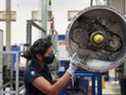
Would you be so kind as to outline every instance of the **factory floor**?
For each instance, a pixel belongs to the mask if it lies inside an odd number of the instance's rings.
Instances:
[[[104,82],[103,85],[102,89],[103,87],[102,91],[103,95],[121,95],[120,88],[120,86],[119,81],[107,81],[109,82]]]
[[[120,88],[120,86],[119,81],[107,81],[109,82],[104,82],[103,85],[102,89],[103,87],[102,91],[102,95],[121,95]],[[81,92],[77,93],[76,94],[73,90],[72,94],[69,95],[83,95]],[[92,95],[89,91],[88,95]],[[23,95],[22,93],[21,95]],[[23,90],[23,92],[24,92],[24,91]]]
[[[119,81],[110,81],[106,82],[102,82],[102,89],[103,87],[102,91],[102,95],[121,95],[120,90],[120,86]],[[77,92],[76,94],[76,91],[72,91],[72,94],[69,95],[85,95],[80,92],[79,93]],[[21,89],[23,90],[20,92],[20,95],[24,95],[25,89]],[[89,92],[88,90],[88,95],[92,95],[90,90]],[[9,94],[4,94],[7,95],[11,95]],[[97,95],[97,94],[96,93],[96,95]]]

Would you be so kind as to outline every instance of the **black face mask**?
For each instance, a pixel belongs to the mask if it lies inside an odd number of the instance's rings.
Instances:
[[[47,64],[52,64],[53,61],[55,57],[55,55],[53,53],[45,57],[44,58],[44,62]]]

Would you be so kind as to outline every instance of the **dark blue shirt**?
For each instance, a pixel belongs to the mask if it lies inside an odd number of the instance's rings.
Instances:
[[[43,77],[49,81],[50,83],[52,80],[52,79],[51,75],[49,71],[48,64],[47,66],[45,62],[44,65],[42,62],[42,65],[38,64],[35,60],[31,60],[30,64],[27,68],[25,72],[24,80],[25,84],[26,91],[25,95],[47,95],[43,93],[41,91],[35,87],[34,86],[32,83],[34,79],[35,79],[42,76]]]

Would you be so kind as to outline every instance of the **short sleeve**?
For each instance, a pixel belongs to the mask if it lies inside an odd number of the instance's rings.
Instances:
[[[26,77],[27,81],[31,82],[36,78],[41,76],[37,70],[33,68],[29,68],[31,69],[28,69],[26,73]]]

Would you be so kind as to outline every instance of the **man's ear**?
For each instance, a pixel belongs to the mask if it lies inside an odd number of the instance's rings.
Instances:
[[[43,59],[41,54],[37,54],[36,57],[39,61],[43,61],[41,60]]]

